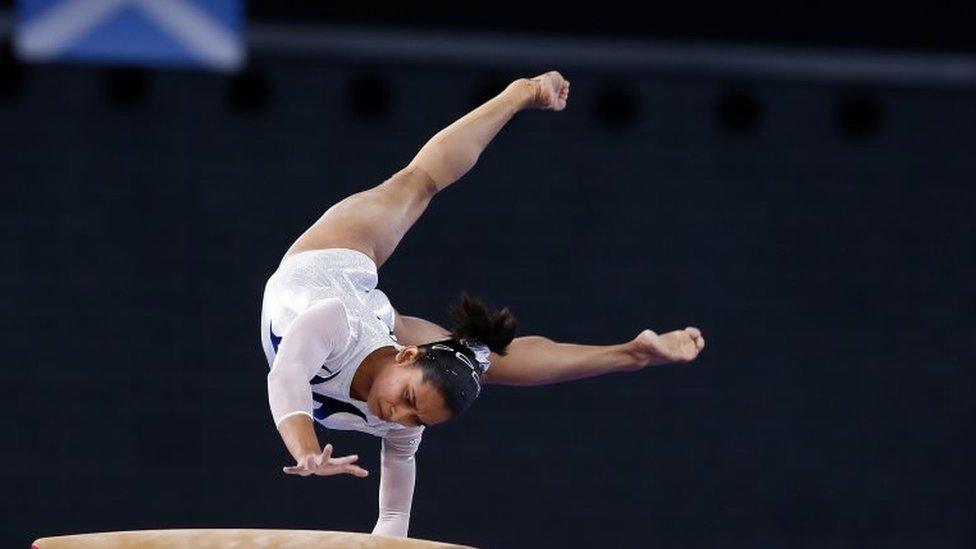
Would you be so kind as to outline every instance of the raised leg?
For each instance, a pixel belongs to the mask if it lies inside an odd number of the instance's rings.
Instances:
[[[379,268],[390,257],[402,238],[426,209],[436,191],[425,185],[422,174],[405,174],[401,172],[376,187],[351,195],[331,207],[308,229],[295,241],[285,254],[284,258],[303,251],[332,248],[349,248],[361,251],[371,257]]]
[[[341,247],[359,250],[372,257],[378,267],[388,259],[404,236],[426,209],[433,196],[457,180],[473,167],[481,153],[503,126],[520,110],[531,107],[560,110],[565,107],[570,84],[558,73],[553,71],[532,79],[521,79],[512,83],[501,93],[444,129],[429,140],[407,167],[377,186],[350,196],[328,209],[286,252],[285,257],[307,250]]]

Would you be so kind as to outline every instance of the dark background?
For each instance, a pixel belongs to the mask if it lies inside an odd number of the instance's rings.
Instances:
[[[433,8],[406,4],[380,9],[374,4],[346,2],[309,2],[305,0],[260,0],[250,2],[248,12],[255,19],[304,23],[313,21],[336,22],[352,25],[383,25],[413,28],[474,30],[481,31],[527,31],[552,35],[638,37],[654,39],[686,39],[770,44],[867,46],[903,49],[946,50],[976,50],[976,35],[971,31],[976,8],[972,3],[955,0],[924,4],[868,1],[810,0],[745,0],[734,2],[717,2],[713,0],[687,0],[680,2],[635,2],[613,1],[564,3],[534,2],[450,2]]]
[[[521,333],[594,344],[624,342],[646,327],[662,331],[698,325],[709,342],[698,362],[547,387],[489,389],[462,419],[429,430],[420,451],[411,536],[490,547],[971,547],[974,542],[974,320],[976,91],[969,87],[910,86],[665,74],[565,71],[574,87],[565,113],[527,112],[503,131],[470,174],[439,196],[381,271],[380,284],[401,312],[445,322],[446,305],[464,289],[517,312]],[[36,537],[97,531],[190,527],[261,527],[369,531],[376,518],[379,441],[358,433],[319,432],[343,454],[359,453],[370,478],[296,478],[280,472],[290,459],[270,419],[258,325],[263,284],[295,237],[331,204],[388,176],[407,162],[427,138],[510,80],[557,67],[527,66],[506,70],[254,55],[244,76],[68,66],[25,67],[5,47],[0,54],[0,123],[4,342],[0,537],[4,546],[24,547]],[[893,45],[877,25],[863,28],[863,44],[913,51],[964,51],[973,44],[946,19],[942,33],[895,18],[918,32]],[[648,38],[764,40],[787,33],[788,24],[742,16],[674,35],[643,29]],[[252,4],[253,17],[339,23],[459,26],[440,14],[369,20],[285,3],[279,12]],[[622,13],[600,12],[581,33],[631,32],[636,25]],[[811,21],[795,39],[833,47],[858,47]],[[545,21],[515,28],[525,33],[547,30]],[[587,23],[570,12],[565,29]]]

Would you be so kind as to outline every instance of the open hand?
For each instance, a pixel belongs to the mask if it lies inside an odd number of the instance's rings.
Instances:
[[[353,455],[337,458],[331,458],[333,448],[331,444],[326,444],[321,454],[307,454],[301,457],[296,465],[282,468],[285,474],[295,474],[303,476],[315,475],[324,476],[343,474],[351,474],[362,478],[368,476],[368,471],[354,464],[358,459],[358,455]]]

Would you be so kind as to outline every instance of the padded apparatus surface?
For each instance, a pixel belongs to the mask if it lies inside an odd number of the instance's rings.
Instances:
[[[244,529],[173,529],[95,533],[42,538],[34,541],[32,549],[85,549],[89,548],[110,549],[164,549],[187,548],[201,549],[250,548],[295,548],[404,549],[428,549],[465,548],[466,546],[409,538],[398,538],[358,533],[304,530]]]

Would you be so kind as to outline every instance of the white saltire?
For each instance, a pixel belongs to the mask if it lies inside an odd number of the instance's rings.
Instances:
[[[203,65],[224,70],[231,70],[240,66],[244,59],[243,40],[208,13],[187,0],[66,0],[52,6],[20,27],[16,36],[17,49],[25,58],[38,61],[53,60],[63,55],[71,46],[91,32],[101,23],[126,8],[136,8],[150,21],[180,44]]]

